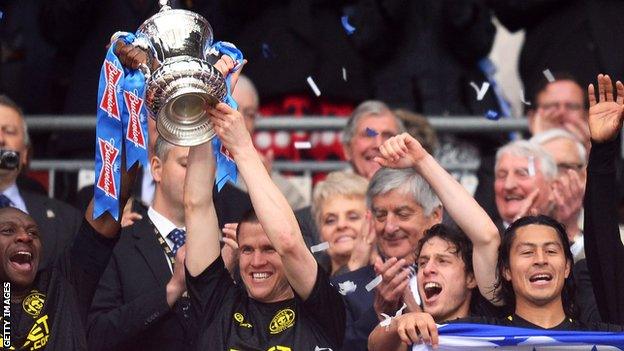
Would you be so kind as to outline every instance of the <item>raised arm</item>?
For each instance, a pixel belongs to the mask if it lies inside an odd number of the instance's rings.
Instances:
[[[317,264],[304,242],[301,232],[293,212],[284,196],[272,181],[257,152],[252,143],[251,137],[245,127],[243,117],[239,112],[220,102],[211,113],[215,129],[223,144],[231,154],[237,165],[238,169],[248,188],[253,207],[261,225],[276,251],[282,259],[286,276],[291,286],[298,295],[305,300],[309,296],[316,281],[317,269]]]
[[[404,168],[413,167],[432,187],[440,199],[445,209],[470,239],[473,244],[473,264],[475,275],[481,294],[490,300],[494,300],[494,285],[496,281],[496,269],[500,239],[498,229],[487,214],[464,188],[447,172],[443,169],[431,155],[426,152],[419,142],[406,133],[388,139],[380,148],[382,156],[375,159],[384,167],[397,168]]]
[[[584,204],[584,237],[586,258],[602,322],[624,324],[624,272],[621,268],[624,263],[624,246],[621,242],[617,220],[616,175],[615,162],[618,146],[615,139],[622,127],[622,116],[624,97],[624,85],[617,81],[617,97],[614,101],[612,82],[608,76],[598,75],[598,102],[596,98],[594,86],[590,85],[588,89],[590,107],[589,114],[589,122],[592,144],[588,166],[588,173]]]
[[[217,217],[213,201],[212,191],[214,183],[216,166],[210,141],[200,145],[190,147],[187,162],[187,168],[184,187],[184,200],[185,222],[187,231],[185,264],[190,276],[197,276],[220,256],[219,229]]]

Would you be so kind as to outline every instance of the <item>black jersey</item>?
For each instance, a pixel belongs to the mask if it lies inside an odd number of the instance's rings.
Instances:
[[[242,285],[236,285],[224,265],[223,261],[220,257],[196,277],[191,277],[187,271],[186,279],[192,310],[199,324],[197,350],[239,350],[274,351],[339,349],[343,340],[345,327],[345,308],[340,295],[330,284],[326,273],[319,265],[316,281],[310,296],[304,301],[299,297],[273,303],[263,303],[250,298]]]
[[[9,325],[9,342],[0,336],[0,349],[5,350],[87,350],[85,329],[87,311],[102,273],[108,262],[117,239],[109,239],[98,234],[87,221],[84,220],[71,246],[48,267],[38,273],[29,294],[19,303],[10,303],[10,311],[3,310],[0,321],[5,326]],[[4,291],[10,290],[10,282],[2,282]],[[10,300],[2,299],[5,305]],[[5,346],[5,342],[11,346]]]

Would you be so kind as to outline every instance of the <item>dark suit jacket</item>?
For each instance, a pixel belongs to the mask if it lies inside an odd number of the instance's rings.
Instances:
[[[343,345],[349,345],[348,349],[353,351],[360,350],[367,351],[368,336],[379,322],[378,318],[373,306],[374,298],[374,290],[368,292],[365,287],[376,276],[373,266],[369,265],[354,271],[337,276],[331,279],[332,285],[340,291],[342,286],[346,282],[353,282],[356,286],[356,290],[349,292],[342,291],[345,304],[347,318],[346,323],[345,337]]]
[[[59,256],[72,241],[80,226],[83,216],[80,212],[71,206],[62,202],[33,192],[20,190],[20,194],[30,215],[38,225],[40,229],[42,248],[42,258],[40,259],[39,270],[41,270],[48,266],[52,260]]]
[[[88,317],[88,338],[89,350],[190,350],[189,319],[184,316],[187,306],[179,300],[171,310],[166,301],[166,286],[172,275],[162,248],[156,238],[153,227],[147,216],[122,230],[121,238],[115,249],[112,257],[99,283]]]

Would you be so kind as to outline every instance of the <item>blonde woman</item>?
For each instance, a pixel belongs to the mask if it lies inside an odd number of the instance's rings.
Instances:
[[[326,179],[316,185],[313,194],[312,213],[318,229],[321,242],[326,242],[330,245],[326,252],[327,256],[319,258],[320,263],[332,276],[353,270],[369,264],[370,257],[374,249],[374,231],[370,223],[370,216],[367,212],[365,196],[368,184],[366,179],[353,173],[343,172],[331,172]]]

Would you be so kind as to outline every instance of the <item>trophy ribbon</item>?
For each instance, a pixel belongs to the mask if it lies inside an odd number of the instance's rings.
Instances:
[[[135,35],[127,33],[115,36],[107,52],[100,74],[98,90],[98,108],[97,106],[95,169],[96,178],[94,190],[94,219],[108,211],[117,221],[119,217],[119,195],[121,179],[121,151],[123,146],[126,152],[126,169],[131,168],[137,161],[143,166],[147,166],[147,114],[144,102],[145,94],[145,80],[143,74],[137,70],[130,70],[123,67],[114,52],[115,40],[123,40],[127,43],[134,41]]]
[[[228,181],[237,182],[237,169],[234,161],[227,150],[222,144],[219,138],[215,137],[212,141],[212,147],[216,162],[216,170],[215,181],[217,188],[219,192]],[[212,48],[221,53],[229,56],[238,64],[235,68],[227,74],[225,78],[226,84],[226,89],[227,93],[225,97],[225,102],[234,109],[237,109],[238,105],[231,95],[231,74],[239,69],[243,62],[243,55],[241,51],[232,44],[228,42],[221,42],[221,41],[214,44]]]

